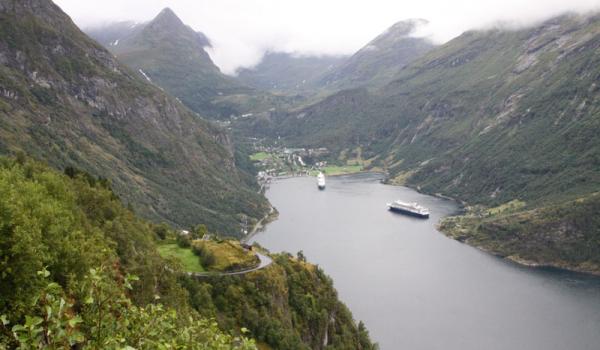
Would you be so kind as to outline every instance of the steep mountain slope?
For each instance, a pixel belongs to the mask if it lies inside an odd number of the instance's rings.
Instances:
[[[233,148],[227,133],[200,119],[181,104],[118,63],[110,53],[83,34],[60,9],[48,0],[30,0],[24,1],[0,0],[0,153],[23,152],[46,161],[58,168],[74,165],[96,175],[109,178],[118,194],[146,218],[165,220],[183,226],[204,222],[215,230],[234,235],[239,232],[240,215],[244,214],[254,218],[262,217],[267,207],[266,199],[256,193],[251,175],[243,173],[237,168]]]
[[[420,26],[426,25],[427,21],[420,19],[410,19],[395,24],[366,45],[335,69],[320,78],[319,83],[322,87],[332,90],[345,89],[373,85],[378,86],[390,82],[395,74],[407,64],[430,50],[435,46],[425,38],[410,37]]]
[[[274,130],[293,143],[318,146],[324,145],[336,150],[361,148],[363,156],[374,159],[372,164],[388,168],[392,182],[409,184],[428,192],[440,192],[473,204],[495,206],[517,199],[527,204],[518,210],[529,210],[588,196],[600,189],[600,140],[596,136],[600,130],[598,82],[600,75],[600,16],[569,16],[556,18],[536,27],[517,31],[496,30],[469,32],[434,50],[399,72],[392,83],[373,93],[360,89],[341,92],[301,111],[279,118]],[[599,229],[591,221],[586,225],[570,225],[566,235],[573,237],[587,230],[597,233]],[[597,241],[581,234],[584,244],[595,245]],[[561,255],[561,244],[555,244],[554,255]]]
[[[280,52],[267,52],[260,63],[256,67],[242,69],[237,72],[238,79],[250,86],[276,93],[287,93],[289,94],[313,92],[317,85],[318,80],[324,75],[336,68],[346,60],[347,56],[319,56],[297,55]]]
[[[85,27],[81,29],[89,36],[105,47],[114,46],[118,45],[121,40],[131,36],[144,27],[137,22],[129,21],[123,21],[121,22],[107,23],[90,27]]]
[[[213,104],[213,100],[219,96],[253,92],[248,88],[243,86],[230,77],[223,75],[204,49],[211,44],[204,34],[196,32],[181,21],[171,9],[165,8],[151,22],[135,25],[117,24],[100,28],[90,28],[87,32],[102,43],[124,63],[144,78],[157,84],[178,98],[194,111],[210,118],[228,116],[237,111]]]

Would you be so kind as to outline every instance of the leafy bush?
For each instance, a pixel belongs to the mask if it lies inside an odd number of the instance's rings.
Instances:
[[[196,317],[178,317],[177,311],[157,303],[152,303],[143,307],[135,306],[125,293],[132,287],[130,282],[137,279],[131,276],[125,276],[119,284],[105,266],[98,269],[91,269],[82,286],[80,298],[73,301],[56,282],[51,282],[33,299],[31,314],[25,316],[25,322],[11,327],[6,316],[2,316],[2,329],[6,337],[2,346],[10,346],[20,349],[64,348],[97,349],[232,349],[246,350],[256,349],[253,341],[243,337],[236,337],[225,334],[219,330],[216,322]],[[51,275],[46,269],[39,272],[45,279]]]
[[[203,245],[194,244],[192,247],[193,252],[200,258],[201,265],[205,268],[209,268],[215,264],[216,260],[216,259],[213,253]]]
[[[176,241],[179,247],[184,248],[189,248],[191,244],[190,236],[189,238],[188,235],[181,234],[177,234]]]

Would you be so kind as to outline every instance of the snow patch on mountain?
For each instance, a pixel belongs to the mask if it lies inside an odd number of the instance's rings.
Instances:
[[[153,82],[152,81],[148,75],[141,69],[139,69],[139,71],[149,82]]]

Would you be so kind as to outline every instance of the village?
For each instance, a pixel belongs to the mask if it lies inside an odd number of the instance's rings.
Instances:
[[[316,176],[320,171],[328,175],[339,175],[360,172],[363,168],[361,164],[333,164],[335,160],[330,159],[331,153],[326,147],[314,148],[295,148],[274,146],[254,145],[255,153],[249,156],[258,170],[257,179],[263,189],[274,178],[280,178],[300,176]]]

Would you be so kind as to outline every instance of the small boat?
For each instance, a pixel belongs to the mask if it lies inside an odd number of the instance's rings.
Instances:
[[[325,184],[325,175],[321,172],[320,172],[317,177],[317,183],[318,187],[320,190],[324,190],[326,185]]]
[[[426,208],[416,203],[408,203],[398,200],[391,203],[387,203],[388,208],[389,210],[407,215],[423,218],[429,218],[429,210]]]

